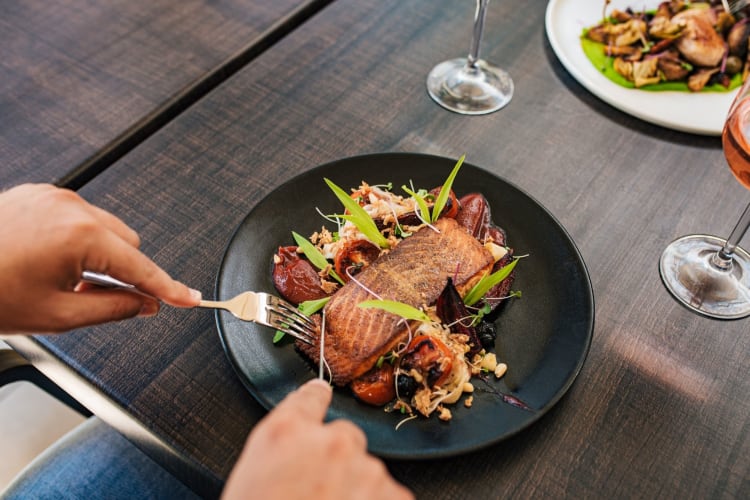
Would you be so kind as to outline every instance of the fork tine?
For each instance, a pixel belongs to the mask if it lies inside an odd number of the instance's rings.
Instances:
[[[313,345],[314,332],[304,324],[297,321],[292,317],[283,315],[275,311],[270,311],[267,318],[269,325],[286,334],[288,334],[304,342]]]
[[[315,327],[314,322],[307,316],[301,313],[299,309],[285,300],[273,295],[267,294],[267,303],[281,313],[285,311],[293,315],[312,327]]]
[[[302,314],[297,308],[285,301],[273,295],[265,294],[266,309],[269,314],[269,319],[278,324],[278,329],[283,332],[291,335],[309,344],[313,344],[316,325],[310,318]]]

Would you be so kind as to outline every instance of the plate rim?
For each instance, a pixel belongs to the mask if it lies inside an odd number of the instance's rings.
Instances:
[[[368,450],[381,458],[396,460],[429,460],[457,456],[483,449],[496,444],[520,433],[527,429],[549,412],[568,392],[577,379],[589,355],[595,329],[595,298],[591,277],[581,251],[567,230],[551,212],[534,197],[514,183],[495,173],[472,163],[465,164],[490,176],[507,185],[529,200],[549,218],[561,232],[573,253],[574,257],[582,272],[587,312],[585,320],[586,325],[585,340],[582,346],[581,354],[566,381],[542,407],[536,408],[533,416],[525,420],[523,424],[510,431],[476,445],[439,450],[430,450],[426,453],[420,452],[391,452],[386,449],[372,448],[372,441],[368,438]],[[340,158],[319,164],[288,179],[272,189],[253,205],[235,228],[225,245],[215,282],[214,292],[216,297],[220,296],[224,263],[235,239],[255,210],[273,194],[298,181],[300,177],[310,174],[315,171],[332,168],[341,163],[369,161],[373,159],[402,158],[421,158],[425,160],[450,161],[455,162],[455,159],[432,154],[405,152],[380,152],[363,154]],[[226,341],[222,319],[222,312],[217,310],[214,315],[217,331],[224,353],[243,386],[258,404],[268,411],[274,408],[274,403],[264,396],[257,394],[258,390],[252,384],[247,374],[242,371],[241,364]]]
[[[574,4],[582,4],[594,0],[549,0],[545,13],[545,29],[548,40],[558,60],[573,78],[587,90],[606,103],[623,112],[644,121],[670,129],[699,135],[714,136],[721,135],[725,116],[737,91],[693,94],[675,91],[648,91],[621,87],[608,79],[597,71],[586,57],[576,37],[575,48],[571,48],[571,41],[562,36],[559,16],[561,10]],[[702,110],[685,111],[691,116],[660,116],[659,113],[666,111],[679,114],[681,109],[687,109],[692,106],[701,106]],[[715,109],[725,109],[712,118],[709,125],[706,119],[695,118]],[[660,96],[668,96],[681,102],[671,105]],[[619,0],[625,4],[632,4],[635,0]],[[576,61],[576,56],[585,58],[585,62]]]

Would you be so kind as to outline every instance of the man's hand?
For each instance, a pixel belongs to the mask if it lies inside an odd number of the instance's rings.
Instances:
[[[0,193],[0,326],[0,333],[33,333],[65,331],[77,327],[142,315],[155,315],[158,311],[160,302],[126,292],[85,286],[79,282],[83,270],[105,273],[132,285],[170,305],[186,307],[195,306],[201,298],[199,293],[176,281],[138,250],[140,241],[138,235],[116,216],[88,203],[73,191],[56,188],[50,185],[33,185],[27,184]]]
[[[223,495],[225,499],[256,498],[293,500],[298,499],[355,499],[359,498],[397,500],[414,498],[410,492],[392,478],[381,461],[367,453],[365,434],[351,422],[339,419],[324,425],[323,420],[332,398],[332,389],[324,382],[315,378],[287,397],[257,425],[250,435],[243,451],[229,478]]]

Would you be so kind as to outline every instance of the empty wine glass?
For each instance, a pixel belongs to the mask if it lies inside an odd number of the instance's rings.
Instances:
[[[427,77],[427,88],[430,96],[438,103],[447,109],[461,114],[476,115],[490,113],[501,109],[511,100],[514,88],[512,79],[506,71],[494,66],[479,58],[479,48],[482,36],[488,0],[477,0],[472,40],[468,58],[458,58],[442,62],[433,68]]]
[[[749,204],[727,240],[713,236],[703,235],[691,235],[680,238],[671,243],[662,254],[660,262],[660,274],[668,290],[681,302],[694,311],[709,317],[721,319],[735,319],[750,316],[750,253],[737,246],[750,225],[750,206]],[[737,180],[745,187],[750,189],[750,78],[739,91],[731,106],[723,129],[722,140],[726,160]]]

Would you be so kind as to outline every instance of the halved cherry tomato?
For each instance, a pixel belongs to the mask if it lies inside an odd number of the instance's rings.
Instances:
[[[440,215],[442,217],[455,218],[459,210],[460,204],[453,190],[451,190],[447,201]],[[436,200],[442,190],[442,186],[430,190],[430,194],[434,195]]]
[[[393,400],[396,396],[393,373],[394,369],[390,363],[383,363],[380,368],[375,367],[354,381],[350,384],[351,390],[358,399],[366,403],[377,406],[381,406]]]
[[[405,353],[402,358],[400,366],[402,371],[408,372],[413,368],[424,377],[429,387],[441,386],[448,378],[451,372],[454,357],[452,352],[442,341],[435,337],[426,335],[418,335],[412,339]]]
[[[347,242],[337,253],[334,259],[335,272],[345,281],[349,281],[348,274],[352,275],[360,272],[362,268],[368,265],[376,259],[380,253],[380,248],[367,240],[361,239]]]

